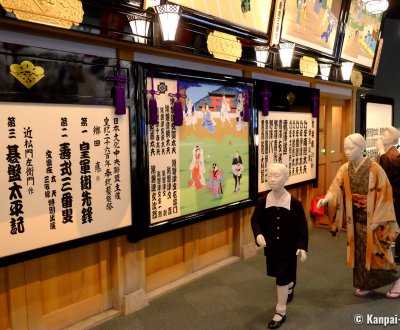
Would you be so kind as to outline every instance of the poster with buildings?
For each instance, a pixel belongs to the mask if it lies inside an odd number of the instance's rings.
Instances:
[[[0,180],[0,258],[121,228],[131,225],[130,151],[129,140],[129,116],[114,116],[115,108],[110,106],[97,106],[27,103],[0,103],[0,169],[2,173]]]
[[[155,224],[175,219],[183,216],[221,207],[244,200],[249,199],[249,123],[244,121],[245,103],[249,102],[251,90],[243,84],[227,84],[216,80],[178,79],[155,78],[147,82],[148,89],[154,88],[159,93],[155,97],[157,103],[158,125],[148,125],[147,143],[149,164],[149,190],[150,224]],[[183,126],[174,126],[174,102],[182,103]],[[169,93],[177,93],[177,89],[182,96],[179,101]]]

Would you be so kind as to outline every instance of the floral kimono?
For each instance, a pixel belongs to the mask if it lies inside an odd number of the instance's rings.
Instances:
[[[355,206],[365,207],[364,213],[366,216],[364,228],[366,232],[365,239],[366,244],[365,249],[365,260],[363,267],[368,271],[371,269],[376,269],[391,270],[396,268],[390,246],[399,234],[399,228],[395,218],[393,203],[391,186],[383,169],[376,163],[367,158],[362,166],[364,166],[365,175],[357,179],[366,183],[365,196],[358,195],[351,191],[351,178],[349,175],[350,166],[353,167],[352,163],[348,162],[340,167],[328,191],[333,194],[333,199],[329,201],[329,215],[331,222],[331,232],[334,235],[340,231],[344,220],[347,225],[347,266],[353,268],[355,264],[355,229],[354,214]],[[379,224],[375,230],[370,229],[372,224]],[[364,181],[368,178],[368,182]]]

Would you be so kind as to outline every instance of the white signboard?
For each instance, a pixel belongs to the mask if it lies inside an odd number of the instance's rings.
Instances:
[[[0,197],[0,258],[11,255],[124,227],[131,225],[130,151],[129,140],[129,115],[121,116],[114,115],[115,109],[109,106],[98,106],[16,103],[0,103]]]
[[[312,113],[285,112],[271,111],[268,116],[263,116],[259,115],[258,124],[259,131],[258,138],[258,192],[262,192],[270,189],[267,183],[267,165],[273,163],[281,163],[287,166],[289,170],[289,178],[286,185],[289,185],[306,181],[311,180],[316,178],[316,149],[317,127],[317,119],[312,117]]]
[[[367,145],[366,152],[369,158],[377,162],[378,156],[378,152],[376,146],[376,142],[381,139],[382,134],[385,127],[392,125],[392,105],[390,104],[367,102],[366,105],[366,141]]]

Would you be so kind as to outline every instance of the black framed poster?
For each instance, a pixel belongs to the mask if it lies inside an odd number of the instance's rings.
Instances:
[[[257,151],[258,155],[258,194],[262,193],[270,189],[267,182],[267,166],[272,163],[281,163],[287,166],[289,170],[289,178],[285,185],[288,186],[308,182],[317,182],[318,168],[317,149],[318,137],[319,90],[311,88],[295,86],[271,82],[257,81],[256,93],[259,106],[258,117]]]
[[[1,133],[0,146],[1,151],[0,166],[4,174],[0,178],[0,193],[3,197],[0,203],[0,258],[38,249],[130,226],[131,222],[131,195],[130,176],[129,116],[115,116],[115,107],[102,105],[83,105],[9,102],[0,104],[0,128]]]
[[[133,225],[134,235],[144,236],[210,217],[242,207],[251,202],[252,187],[251,180],[253,173],[251,162],[253,127],[251,123],[252,111],[251,103],[253,88],[252,83],[239,78],[185,71],[169,68],[142,65],[145,83],[141,92],[145,91],[140,117],[140,126],[143,150],[140,152],[143,176],[143,194],[142,205],[146,205],[144,218],[149,220],[140,224],[142,229],[139,234]],[[179,109],[183,118],[182,125],[176,124],[176,102],[180,102]],[[155,109],[150,106],[154,99],[157,104]],[[150,113],[156,109],[156,117]],[[148,123],[156,118],[157,122]]]
[[[361,133],[366,139],[367,146],[366,151],[367,156],[371,158],[372,160],[377,161],[378,157],[378,152],[376,147],[376,143],[382,136],[383,130],[388,126],[393,126],[394,122],[394,99],[392,98],[385,97],[367,94],[360,95],[360,105]]]

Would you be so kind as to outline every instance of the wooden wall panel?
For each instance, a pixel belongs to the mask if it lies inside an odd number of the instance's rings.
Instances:
[[[190,274],[192,271],[192,253],[190,227],[186,227],[159,235],[147,238],[144,243],[145,247],[145,263],[146,285],[146,291],[152,291],[183,277]]]
[[[27,310],[29,326],[35,329],[59,329],[98,314],[112,307],[110,260],[110,241],[104,241],[36,259],[25,262],[26,297],[27,301]]]
[[[8,286],[8,282],[7,277],[6,268],[0,268],[0,330],[9,329],[11,324],[10,319],[9,301]]]
[[[193,267],[193,271],[196,271],[233,255],[233,213],[213,219],[193,225],[194,244]]]

